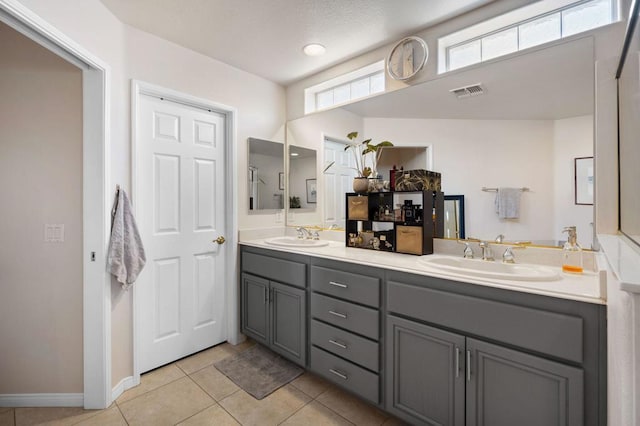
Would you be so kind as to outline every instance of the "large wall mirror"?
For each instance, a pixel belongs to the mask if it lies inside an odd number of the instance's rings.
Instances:
[[[285,180],[284,165],[284,144],[266,140],[254,138],[248,138],[248,175],[247,179],[249,200],[249,213],[264,212],[269,212],[284,209]]]
[[[466,236],[491,240],[502,234],[506,241],[529,241],[543,245],[560,245],[567,237],[561,232],[565,226],[577,225],[579,241],[584,248],[592,247],[593,229],[593,206],[575,205],[574,158],[593,156],[594,54],[594,38],[590,36],[556,43],[524,54],[515,55],[442,75],[435,79],[344,106],[292,120],[287,123],[287,143],[315,149],[318,154],[317,211],[308,215],[296,215],[290,225],[316,225],[328,228],[338,222],[327,215],[333,205],[336,211],[344,211],[344,192],[351,191],[348,177],[326,178],[323,168],[329,163],[324,141],[345,141],[348,133],[356,130],[363,139],[373,138],[373,143],[388,139],[397,147],[430,147],[429,169],[442,173],[442,188],[445,195],[464,195]],[[519,218],[502,220],[496,212],[496,192],[482,191],[483,187],[530,188],[521,194]],[[459,99],[449,90],[480,82],[484,90],[483,95]],[[414,165],[398,162],[397,167]]]

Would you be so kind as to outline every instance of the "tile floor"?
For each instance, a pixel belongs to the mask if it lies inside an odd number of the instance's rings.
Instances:
[[[320,378],[307,372],[262,400],[257,400],[239,388],[214,367],[214,363],[232,354],[250,347],[253,343],[247,342],[237,346],[224,343],[148,373],[142,376],[140,385],[125,392],[108,408],[103,410],[86,410],[79,408],[0,408],[0,426],[51,425],[98,425],[102,426],[133,425],[261,425],[302,425],[306,426],[327,425],[402,425],[400,421],[348,394]]]

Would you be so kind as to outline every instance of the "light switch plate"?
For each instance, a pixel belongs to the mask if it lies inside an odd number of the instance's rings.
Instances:
[[[45,224],[44,229],[44,241],[46,242],[59,243],[64,242],[64,224]]]

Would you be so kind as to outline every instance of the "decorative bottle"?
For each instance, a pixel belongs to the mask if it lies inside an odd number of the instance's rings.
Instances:
[[[579,274],[583,274],[583,266],[582,249],[577,242],[577,237],[576,226],[569,226],[562,231],[568,233],[568,241],[564,244],[562,252],[562,271],[566,273]]]

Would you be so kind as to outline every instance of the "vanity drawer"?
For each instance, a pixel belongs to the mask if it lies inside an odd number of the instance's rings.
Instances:
[[[387,284],[387,307],[388,311],[442,326],[502,342],[534,351],[579,363],[583,363],[583,319],[579,317],[458,294],[391,281]]]
[[[379,371],[379,344],[351,333],[323,323],[316,320],[312,320],[310,332],[311,336],[311,344],[321,347],[327,351],[347,359],[368,369],[374,371]]]
[[[242,252],[242,271],[250,273],[257,276],[303,288],[306,286],[306,266],[305,264],[247,252]]]
[[[330,297],[324,296],[316,293],[312,293],[311,298],[311,316],[331,324],[357,333],[375,340],[379,340],[379,311],[364,307]]]
[[[314,372],[339,385],[376,404],[379,404],[379,376],[353,364],[315,347],[311,347],[311,356],[310,369]]]
[[[377,278],[316,266],[311,266],[311,288],[316,291],[352,301],[373,307],[378,308],[380,301],[380,280]]]

